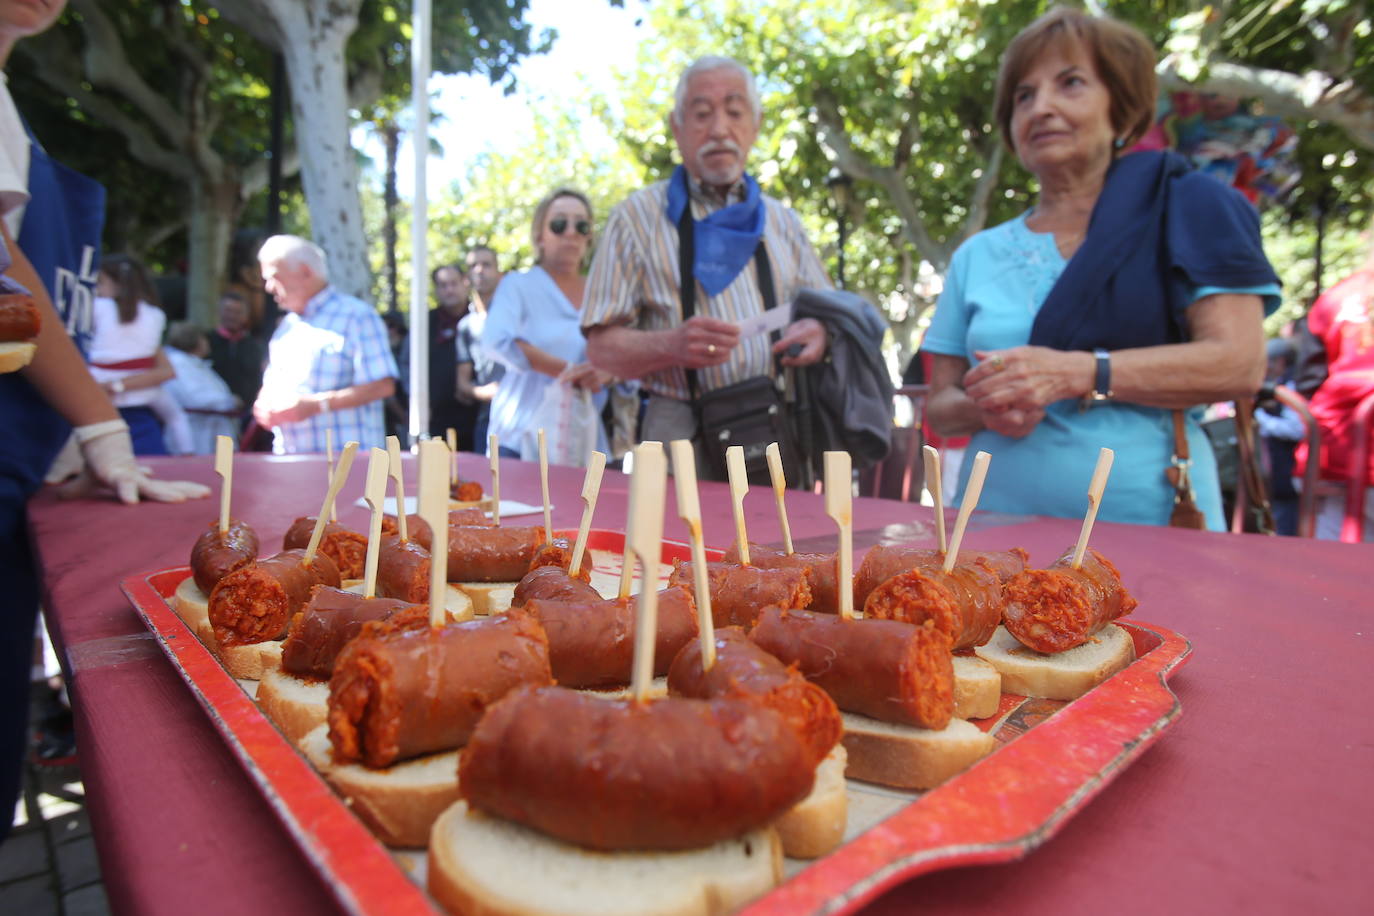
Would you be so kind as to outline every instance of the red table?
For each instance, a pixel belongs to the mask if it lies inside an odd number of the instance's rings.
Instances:
[[[1092,543],[1115,562],[1140,603],[1138,618],[1176,630],[1191,640],[1195,657],[1171,680],[1184,714],[1162,739],[1040,849],[1015,864],[954,869],[914,879],[877,898],[864,913],[889,914],[922,909],[979,913],[1350,912],[1374,910],[1374,750],[1369,648],[1374,638],[1373,551],[1363,546],[1098,523]],[[49,626],[70,677],[81,765],[108,897],[114,912],[146,914],[338,913],[336,905],[118,589],[124,576],[185,564],[194,536],[218,514],[217,501],[125,507],[112,502],[61,503],[43,494],[31,506],[32,531],[43,568]],[[256,526],[266,547],[275,546],[293,518],[316,511],[324,490],[322,458],[238,457],[233,512]],[[1028,548],[1036,564],[1047,564],[1077,538],[1078,522],[975,514],[969,546]],[[862,499],[855,502],[856,552],[882,539],[930,543],[931,510],[896,502]],[[788,502],[794,541],[834,546],[833,526],[816,497],[791,493]],[[574,528],[581,515],[581,470],[552,468],[554,524]],[[727,490],[707,483],[700,494],[708,542],[724,545],[733,537]],[[597,508],[596,527],[623,528],[629,479],[608,471]],[[780,541],[771,492],[755,489],[745,502],[752,540]],[[508,460],[502,466],[504,497],[539,503],[538,467]],[[207,460],[155,459],[158,475],[216,483]],[[463,476],[486,481],[485,458],[460,456]],[[667,537],[685,537],[669,495]],[[361,527],[366,512],[349,504],[339,520]],[[344,496],[358,497],[363,474],[356,469]]]

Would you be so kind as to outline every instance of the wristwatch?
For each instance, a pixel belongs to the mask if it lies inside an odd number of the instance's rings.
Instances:
[[[1096,361],[1094,387],[1092,391],[1084,395],[1082,401],[1083,409],[1111,400],[1113,396],[1111,388],[1111,370],[1110,359],[1108,351],[1102,348],[1097,348],[1092,352]]]
[[[110,382],[110,387],[115,394],[119,394],[125,392],[125,385],[123,379],[117,378]]]

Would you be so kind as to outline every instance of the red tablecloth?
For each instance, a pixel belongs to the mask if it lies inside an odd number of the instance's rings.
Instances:
[[[1184,714],[1162,739],[1040,849],[1016,864],[955,869],[911,880],[887,892],[864,911],[870,914],[909,912],[916,906],[946,912],[1008,913],[1369,911],[1374,905],[1374,871],[1364,861],[1374,847],[1374,724],[1370,710],[1371,574],[1374,552],[1363,546],[1100,524],[1092,543],[1116,562],[1140,602],[1139,619],[1172,628],[1193,641],[1194,659],[1171,680]],[[195,533],[217,515],[217,501],[126,507],[110,502],[60,503],[45,494],[31,505],[32,530],[43,567],[50,627],[70,673],[81,765],[109,900],[115,912],[146,914],[337,913],[336,906],[117,587],[125,576],[185,564]],[[265,547],[273,547],[295,516],[315,513],[324,490],[321,458],[238,457],[233,513],[257,526]],[[1026,546],[1036,563],[1047,564],[1077,538],[1077,522],[975,514],[968,543],[983,547]],[[883,538],[929,542],[931,512],[911,504],[861,499],[855,503],[856,550]],[[795,541],[833,544],[833,526],[816,497],[791,493],[788,506]],[[581,515],[581,471],[553,468],[554,525],[574,528]],[[727,491],[704,484],[701,495],[707,542],[724,545],[734,537]],[[596,527],[623,528],[629,479],[608,471],[597,508]],[[745,503],[752,540],[781,540],[771,492],[755,489]],[[539,503],[537,467],[504,461],[503,496]],[[217,482],[205,460],[167,459],[155,462],[159,475]],[[486,481],[484,458],[461,456],[462,476]],[[339,520],[362,526],[366,512],[349,504]],[[669,496],[667,536],[684,537]],[[358,469],[344,495],[351,502],[362,490]]]

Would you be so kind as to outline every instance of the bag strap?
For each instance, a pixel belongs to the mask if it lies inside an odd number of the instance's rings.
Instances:
[[[1235,417],[1242,484],[1246,488],[1249,504],[1258,533],[1273,535],[1277,533],[1263,472],[1255,445],[1253,415],[1254,403],[1252,398],[1238,398],[1235,403]]]
[[[1173,453],[1170,466],[1166,471],[1166,476],[1175,489],[1177,503],[1193,503],[1193,494],[1190,476],[1190,455],[1183,410],[1171,410],[1174,436]]]
[[[678,223],[679,245],[680,289],[683,321],[689,320],[695,313],[695,301],[696,283],[694,271],[694,220],[691,213],[690,189]],[[754,253],[754,259],[759,287],[764,303],[765,310],[774,308],[777,302],[770,262],[767,255],[764,239],[761,235]],[[685,369],[691,401],[695,404],[700,396],[700,386],[697,370],[689,367]],[[774,341],[780,339],[779,331],[773,331],[771,336]],[[682,180],[687,183],[685,171]]]

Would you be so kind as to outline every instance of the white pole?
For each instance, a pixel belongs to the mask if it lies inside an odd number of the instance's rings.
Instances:
[[[429,129],[429,104],[427,86],[431,68],[431,0],[415,0],[413,8],[412,71],[412,91],[415,122],[411,138],[414,155],[414,191],[412,225],[412,272],[409,332],[410,360],[410,381],[409,432],[413,442],[418,442],[428,431],[430,400],[428,386],[428,309],[429,283],[427,261],[427,188],[426,169]]]

